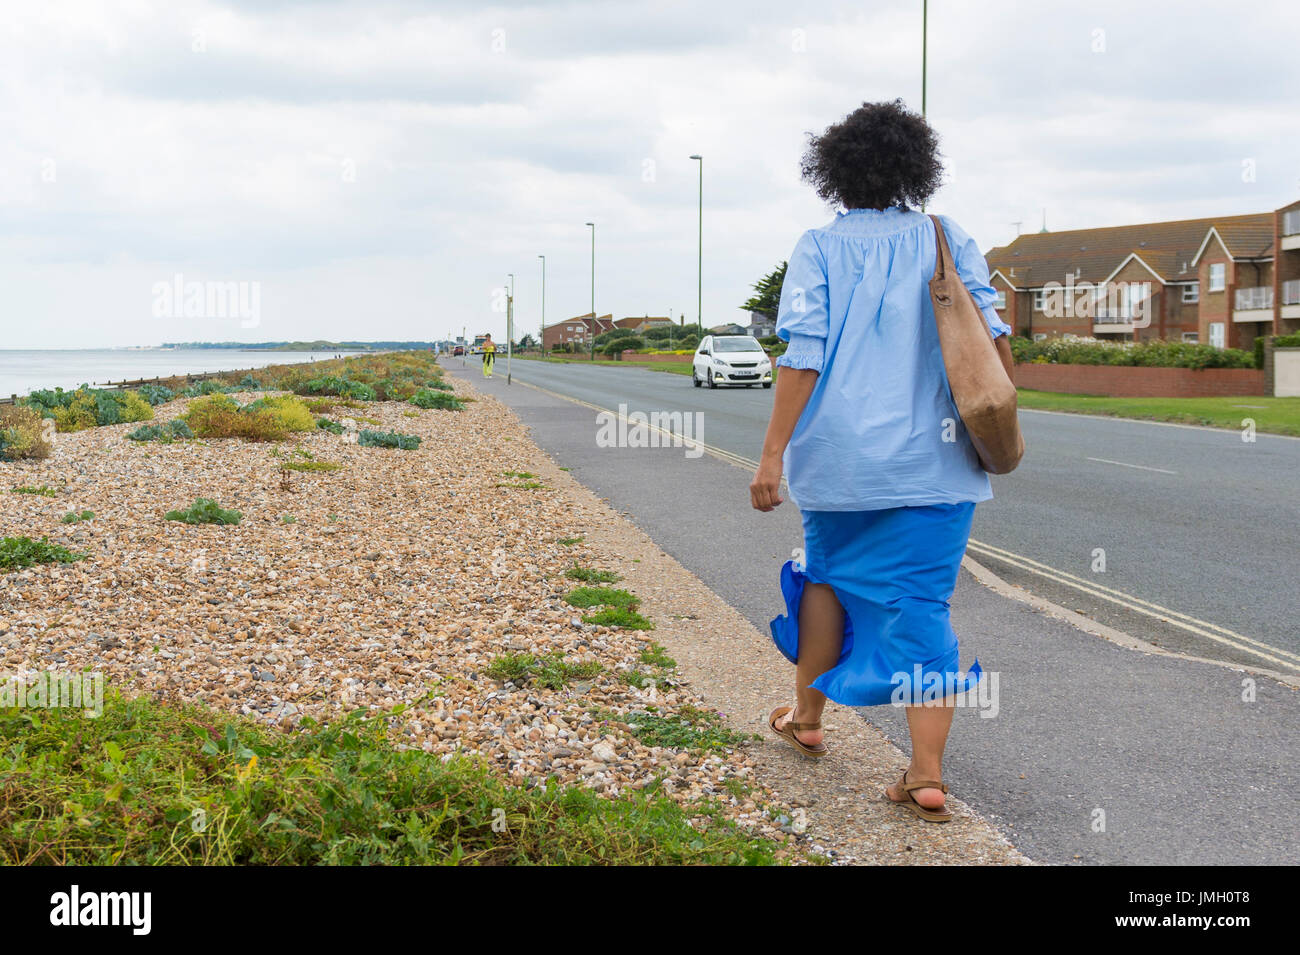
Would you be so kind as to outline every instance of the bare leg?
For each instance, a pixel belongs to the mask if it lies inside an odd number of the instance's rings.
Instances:
[[[812,723],[820,721],[826,700],[824,695],[810,686],[814,679],[836,666],[842,649],[844,612],[830,585],[806,583],[802,595],[799,613],[799,653],[796,671],[796,709],[777,720],[778,729],[787,722]],[[823,741],[823,732],[819,730],[795,731],[796,738],[809,746]]]
[[[942,781],[942,758],[953,719],[955,696],[950,696],[931,705],[906,706],[907,715],[912,744],[912,756],[907,773],[907,781],[929,780]],[[912,795],[921,806],[930,809],[941,809],[945,801],[943,791],[933,788],[913,790]],[[906,797],[898,782],[888,788],[889,798],[895,801],[905,801]]]

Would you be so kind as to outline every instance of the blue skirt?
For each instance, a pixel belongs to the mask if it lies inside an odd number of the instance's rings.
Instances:
[[[949,605],[972,525],[974,502],[860,511],[806,511],[802,513],[805,541],[804,565],[788,560],[781,569],[781,587],[788,613],[771,621],[771,633],[779,651],[794,664],[798,658],[798,616],[803,589],[806,583],[830,584],[845,612],[843,647],[836,666],[819,676],[811,686],[838,703],[854,706],[919,703],[966,691],[977,683],[981,671],[977,660],[967,674],[958,671],[958,641],[950,625]]]

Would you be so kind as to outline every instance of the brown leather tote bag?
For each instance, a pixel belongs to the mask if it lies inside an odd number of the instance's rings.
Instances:
[[[1005,474],[1015,469],[1023,457],[1025,446],[1017,415],[1017,392],[998,355],[986,320],[957,272],[943,229],[936,216],[931,215],[936,235],[936,267],[929,284],[945,368],[955,405],[984,469],[992,474]]]

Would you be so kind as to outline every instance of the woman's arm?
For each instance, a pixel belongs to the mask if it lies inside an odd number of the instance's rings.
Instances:
[[[783,455],[795,427],[811,395],[819,374],[817,370],[782,367],[777,377],[774,390],[773,406],[758,468],[750,486],[752,507],[768,513],[781,503],[780,488],[783,469]]]

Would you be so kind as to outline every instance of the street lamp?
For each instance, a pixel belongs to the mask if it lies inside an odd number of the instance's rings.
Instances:
[[[513,308],[514,286],[514,273],[507,273],[510,282],[507,300],[507,332],[506,336],[507,350],[507,383],[511,385],[511,366],[513,331]]]
[[[541,297],[541,321],[539,342],[538,343],[542,358],[546,358],[544,347],[545,313],[545,294],[546,272],[546,258],[544,254],[539,254],[538,257],[541,261],[542,274]]]
[[[594,363],[594,330],[596,326],[596,314],[594,297],[595,263],[595,222],[588,222],[584,223],[591,228],[591,311],[593,322],[589,331],[590,353],[590,358]]]
[[[697,275],[697,336],[702,338],[702,191],[703,159],[702,155],[693,154],[688,158],[699,162],[698,248]]]

